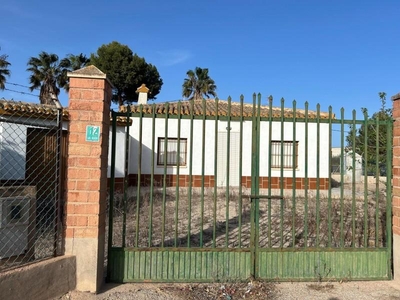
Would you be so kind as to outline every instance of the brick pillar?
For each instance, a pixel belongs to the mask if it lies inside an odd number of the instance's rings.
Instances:
[[[400,93],[392,97],[393,103],[393,116],[394,120],[393,137],[393,160],[392,164],[393,168],[393,196],[392,200],[393,218],[393,257],[394,279],[397,283],[400,283]]]
[[[111,84],[104,74],[94,66],[90,66],[67,74],[70,79],[69,102],[69,123],[67,177],[65,232],[65,253],[76,256],[76,262],[77,290],[84,291],[97,292],[103,283],[105,236],[105,224],[106,208],[108,152],[110,118]],[[91,136],[87,136],[88,130],[100,129],[98,141],[96,132],[90,131]]]

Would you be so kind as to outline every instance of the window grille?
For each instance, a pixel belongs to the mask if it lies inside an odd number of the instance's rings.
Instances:
[[[293,141],[271,141],[271,168],[298,168],[298,142],[293,143]],[[293,161],[293,157],[294,159],[296,161]]]
[[[180,138],[179,143],[177,138],[158,138],[158,158],[157,165],[164,165],[164,160],[166,156],[166,165],[169,166],[178,166],[178,146],[180,142],[179,157],[179,166],[186,166],[187,162],[187,138]],[[165,144],[167,141],[167,152],[165,156],[165,152],[164,154],[165,148]]]

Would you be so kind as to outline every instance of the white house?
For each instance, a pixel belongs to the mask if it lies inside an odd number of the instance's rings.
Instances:
[[[191,173],[193,186],[201,186],[204,164],[204,186],[213,187],[216,178],[218,187],[228,185],[227,171],[228,159],[227,139],[230,138],[229,163],[229,185],[251,187],[252,124],[253,104],[243,104],[243,120],[241,132],[240,111],[240,103],[231,102],[231,121],[228,129],[228,101],[218,101],[218,121],[214,121],[217,111],[215,100],[207,100],[205,109],[206,115],[203,146],[203,101],[194,101],[193,112],[194,118],[192,135],[190,115],[191,105],[190,101],[168,103],[169,109],[168,120],[164,119],[166,103],[155,105],[155,119],[152,118],[153,105],[146,104],[142,106],[144,118],[131,117],[132,124],[129,128],[129,165],[128,172],[130,184],[136,185],[139,168],[139,150],[141,146],[141,185],[148,185],[153,171],[155,184],[159,185],[163,182],[165,141],[167,141],[166,177],[168,186],[177,185],[177,174],[179,168],[179,186],[188,186]],[[293,168],[295,172],[295,187],[303,190],[305,186],[305,178],[308,178],[309,188],[316,189],[318,177],[320,189],[327,189],[329,185],[329,124],[314,122],[318,114],[314,111],[308,111],[308,123],[304,122],[305,110],[296,110],[296,119],[302,119],[302,122],[293,122],[293,109],[284,109],[285,122],[278,121],[281,114],[281,108],[273,108],[271,112],[275,121],[269,122],[269,107],[261,105],[260,112],[261,119],[260,130],[260,155],[259,159],[260,187],[266,188],[271,174],[271,188],[279,188],[282,176],[284,188],[293,187]],[[1,101],[0,106],[0,159],[1,163],[0,174],[2,180],[24,180],[26,172],[27,138],[29,129],[55,126],[56,109],[36,104],[29,104]],[[117,142],[116,175],[117,181],[124,177],[125,155],[125,139],[127,126],[118,126],[116,133]],[[140,105],[131,105],[130,109],[136,115],[140,110]],[[6,164],[13,161],[13,172],[9,172]],[[179,167],[177,162],[178,138],[180,143]],[[320,113],[320,119],[328,119],[328,113]],[[181,118],[178,122],[178,105],[181,105]],[[140,136],[139,128],[142,128],[142,142],[139,146]],[[68,121],[68,111],[64,110],[64,119]],[[18,118],[19,124],[11,122],[13,118]],[[111,165],[111,151],[109,151],[109,165]],[[240,139],[242,135],[242,149],[240,152]],[[283,131],[283,143],[281,143],[281,131]],[[241,179],[239,175],[240,165],[242,169]],[[201,160],[204,147],[204,162]],[[24,125],[24,117],[29,121]],[[179,122],[181,130],[178,134]],[[166,134],[164,129],[168,126]],[[281,155],[283,149],[283,160]]]
[[[53,149],[53,145],[42,145],[43,140],[39,141],[38,134],[40,131],[42,136],[49,135],[56,135],[50,131],[57,129],[57,118],[58,112],[56,107],[46,105],[20,102],[0,100],[0,180],[4,181],[11,180],[24,180],[26,175],[27,155],[30,147],[36,149],[32,149],[32,154],[35,153],[36,157],[44,154],[42,153],[47,146]],[[63,114],[64,120],[67,120],[68,112],[64,110]],[[67,123],[63,122],[63,130],[67,130]],[[56,141],[52,139],[47,141],[52,143]]]
[[[203,127],[203,101],[194,101],[193,110],[193,135],[191,135],[191,121],[188,117],[191,111],[191,101],[185,101],[168,103],[168,119],[165,119],[167,103],[152,105],[146,104],[142,106],[143,118],[131,117],[132,125],[129,129],[129,182],[135,186],[140,164],[141,185],[148,185],[153,171],[155,184],[161,184],[164,172],[164,158],[165,142],[167,136],[167,185],[175,186],[178,180],[176,175],[179,168],[179,186],[188,186],[191,171],[193,187],[200,186],[204,163],[204,187],[212,187],[216,176],[218,186],[225,186],[227,182],[227,166],[228,160],[227,141],[230,137],[229,186],[251,187],[252,124],[253,104],[243,104],[243,113],[244,119],[241,132],[240,111],[240,103],[231,101],[231,119],[229,127],[226,118],[228,114],[228,101],[218,100],[218,115],[222,120],[214,121],[217,113],[216,100],[206,100],[204,128]],[[270,111],[268,106],[261,106],[260,143],[259,169],[260,173],[260,187],[268,188],[269,171],[271,167],[271,188],[279,188],[282,176],[284,188],[292,188],[293,168],[295,172],[295,184],[297,189],[304,189],[307,176],[310,190],[317,188],[317,181],[319,177],[319,189],[329,189],[329,125],[325,123],[316,124],[317,112],[308,110],[308,122],[304,122],[305,110],[296,110],[296,118],[303,121],[293,123],[293,109],[284,109],[285,122],[276,121],[268,122]],[[124,176],[125,150],[124,146],[125,136],[125,128],[118,127],[117,132],[116,178]],[[273,107],[272,118],[278,118],[281,114],[281,109]],[[135,114],[140,112],[140,105],[131,105],[130,110]],[[180,131],[178,133],[178,104],[181,108]],[[242,159],[240,162],[240,138],[241,134],[243,139],[242,152]],[[320,113],[320,119],[328,119],[328,113]],[[180,164],[177,163],[178,139],[180,144],[179,155]],[[239,177],[240,163],[242,168],[242,178]],[[142,141],[140,146],[140,128],[142,128]],[[151,118],[155,106],[155,119]],[[203,163],[202,158],[203,148],[205,154]],[[215,172],[215,161],[217,161],[217,172]],[[141,147],[141,162],[139,162],[140,148]],[[190,155],[192,155],[192,165],[190,166]],[[284,137],[281,143],[281,131]],[[280,154],[283,149],[283,160]],[[319,153],[317,145],[319,141]]]

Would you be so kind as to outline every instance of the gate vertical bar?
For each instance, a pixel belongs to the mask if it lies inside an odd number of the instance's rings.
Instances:
[[[281,125],[280,132],[280,198],[281,196],[280,205],[280,247],[284,246],[283,240],[284,214],[284,98],[282,98],[281,101],[280,122],[280,127]]]
[[[356,112],[357,111],[353,110],[352,129],[352,248],[355,248],[356,222],[356,217],[355,213],[356,207],[356,202],[355,200],[356,196],[356,192],[355,163],[356,158],[355,154],[356,154],[355,150],[356,140]]]
[[[216,214],[217,208],[218,190],[217,186],[218,186],[217,176],[218,166],[218,126],[219,102],[217,97],[215,100],[215,111],[216,109],[215,116],[215,127],[214,136],[215,134],[214,155],[215,159],[214,160],[214,187],[213,208],[213,240],[212,245],[214,249],[216,246],[216,235],[217,219]]]
[[[270,95],[268,99],[269,100],[268,109],[268,126],[269,130],[268,135],[268,247],[271,248],[272,246],[272,241],[271,237],[272,232],[271,228],[272,226],[271,217],[272,219],[271,213],[272,215],[271,204],[271,199],[272,177],[272,157],[271,153],[272,145],[272,122],[273,112],[272,108],[273,102],[273,97]]]
[[[111,152],[110,175],[110,180],[109,201],[109,205],[108,228],[108,246],[107,257],[108,255],[107,264],[107,278],[109,279],[111,276],[110,256],[113,243],[113,225],[114,203],[115,181],[115,169],[116,147],[116,122],[117,116],[116,112],[112,110],[111,112],[112,120],[112,125],[111,148]],[[126,125],[129,126],[129,120]]]
[[[181,106],[182,104],[180,100],[178,103],[178,115],[177,142],[178,142],[177,149],[177,155],[176,159],[177,163],[176,176],[176,193],[175,214],[175,229],[174,246],[177,247],[178,235],[178,227],[179,209],[179,205],[180,195],[179,191],[180,183],[180,167],[181,163],[180,159],[181,143]],[[185,152],[187,153],[186,149]]]
[[[259,92],[258,96],[257,113],[257,122],[256,127],[257,131],[256,138],[256,173],[257,177],[256,186],[256,195],[259,195],[259,190],[260,186],[259,182],[260,166],[260,136],[261,132],[260,128],[261,114],[261,95]],[[259,202],[260,198],[258,197],[256,198],[255,207],[255,262],[254,273],[257,278],[259,275],[259,216],[260,218]]]
[[[149,215],[149,233],[148,246],[151,247],[152,245],[153,220],[153,212],[154,190],[154,172],[155,166],[154,162],[155,158],[155,129],[156,125],[155,114],[156,106],[153,102],[152,109],[152,138],[151,165],[150,186],[150,194]]]
[[[174,243],[174,247],[178,247],[178,233],[179,215],[179,211],[180,191],[179,193],[180,185],[180,173],[181,161],[180,157],[181,153],[181,106],[182,104],[180,100],[177,105],[178,113],[177,118],[178,116],[177,125],[177,140],[178,146],[177,144],[176,163],[176,175],[175,210],[175,226]],[[177,269],[180,270],[181,262],[179,258],[178,256]],[[173,259],[173,264],[175,267],[175,256]],[[185,149],[185,152],[187,156],[187,150],[187,149]],[[185,162],[187,160],[186,156]],[[178,277],[180,276],[179,274]]]
[[[128,177],[129,159],[129,141],[130,139],[129,126],[126,127],[125,142],[125,153],[124,174],[123,195],[123,218],[122,239],[122,247],[126,247],[126,229],[127,201]],[[126,117],[128,121],[130,117],[130,105],[127,105],[127,108]]]
[[[243,197],[242,190],[242,177],[243,151],[243,113],[244,97],[242,94],[240,97],[240,134],[239,155],[239,207],[238,212],[239,210],[238,220],[239,224],[238,233],[238,247],[241,248],[242,246],[242,201],[243,203],[242,198]]]
[[[386,229],[387,243],[386,247],[388,254],[387,256],[388,258],[387,264],[388,268],[388,279],[392,279],[392,162],[393,140],[393,122],[390,118],[386,123],[387,129],[386,138],[387,142],[386,147],[386,170],[387,168],[386,177],[386,223],[387,231]]]
[[[258,202],[259,190],[259,180],[258,165],[259,161],[258,140],[258,127],[259,117],[255,114],[258,114],[260,105],[256,106],[256,95],[254,92],[253,97],[253,103],[252,126],[252,150],[251,157],[252,161],[251,166],[251,206],[251,237],[250,241],[251,255],[251,276],[256,277],[257,275],[257,256],[256,249],[258,241],[257,234],[258,229],[257,226],[257,216],[256,203]]]
[[[188,230],[187,243],[187,247],[190,248],[191,246],[191,239],[190,241],[191,233],[191,229],[192,207],[192,196],[193,176],[192,172],[193,168],[193,140],[194,134],[193,136],[194,110],[194,100],[191,100],[190,103],[190,148],[189,169],[189,180],[188,201]]]
[[[341,171],[340,178],[340,230],[340,247],[343,248],[344,246],[344,215],[343,217],[344,211],[344,174],[345,170],[344,149],[344,108],[341,108],[341,118],[340,122],[341,126],[340,132],[341,136],[341,149],[340,160],[341,164],[340,173]]]
[[[225,247],[228,248],[229,240],[229,209],[230,201],[229,202],[230,193],[230,150],[231,124],[231,98],[229,95],[228,100],[228,121],[226,131],[227,129],[227,144],[226,163],[227,161],[226,170],[226,188],[225,192],[226,202],[226,212],[225,231]]]
[[[162,234],[161,241],[161,247],[164,247],[165,235],[166,205],[166,194],[167,176],[167,172],[168,150],[168,144],[169,136],[168,132],[169,108],[169,103],[166,103],[165,106],[164,125],[165,129],[164,136],[164,151],[163,172],[163,183],[162,204],[162,225],[161,236]]]
[[[139,248],[139,236],[140,214],[140,205],[141,189],[142,159],[142,155],[143,133],[143,105],[140,105],[139,110],[139,134],[138,155],[138,166],[137,174],[138,179],[137,182],[137,188],[136,209],[136,225],[135,242],[135,246]]]
[[[332,151],[331,153],[332,145],[332,114],[333,116],[332,110],[332,106],[329,106],[328,113],[328,123],[329,139],[328,143],[329,143],[328,147],[329,151],[328,166],[329,166],[328,197],[328,247],[332,247],[332,172],[331,168],[332,164]]]
[[[368,156],[368,129],[369,125],[368,120],[368,115],[366,110],[364,110],[364,152],[364,204],[363,202],[364,210],[364,218],[363,231],[362,231],[364,238],[363,243],[364,248],[368,247],[369,232],[368,223],[368,163],[369,165]]]
[[[202,104],[202,114],[203,112],[202,119],[202,144],[201,165],[201,175],[202,173],[201,180],[201,204],[200,233],[200,246],[202,249],[203,245],[203,240],[204,218],[204,192],[205,178],[204,180],[205,174],[205,146],[206,124],[206,101],[207,100],[203,99]]]
[[[305,172],[305,184],[304,189],[305,189],[304,193],[305,197],[304,208],[305,212],[304,221],[304,247],[307,248],[308,246],[308,191],[309,187],[308,166],[308,130],[309,132],[308,123],[309,125],[308,118],[308,102],[305,102],[305,164]]]
[[[297,154],[296,133],[296,125],[297,127],[296,120],[296,102],[294,99],[293,104],[293,125],[292,123],[293,129],[292,127],[293,132],[292,141],[293,145],[292,152],[292,246],[294,249],[296,242],[296,178],[297,158],[296,160]]]
[[[376,199],[375,200],[375,247],[379,247],[379,202],[380,196],[379,185],[380,187],[379,180],[379,164],[375,164],[375,177],[376,175],[375,188],[376,190],[375,195]],[[377,160],[379,156],[380,150],[379,152],[380,147],[379,140],[377,137],[375,147],[376,147],[375,156],[375,160]],[[379,115],[378,113],[375,123],[376,133],[376,137],[380,136],[379,128],[380,130],[379,121]],[[388,166],[388,161],[386,164],[386,169]]]

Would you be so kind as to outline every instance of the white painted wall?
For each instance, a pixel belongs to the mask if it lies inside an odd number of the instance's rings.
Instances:
[[[152,154],[154,151],[154,174],[163,174],[164,170],[163,166],[157,166],[158,137],[165,137],[165,119],[156,119],[155,126],[154,149],[152,143],[153,139],[152,134],[152,119],[148,118],[143,118],[142,157],[141,174],[151,174],[151,168]],[[193,125],[193,157],[192,174],[201,174],[202,142],[202,120],[194,120]],[[213,122],[206,122],[205,133],[205,175],[214,175],[214,147],[215,143]],[[131,143],[131,148],[129,162],[130,162],[129,169],[130,174],[137,174],[138,169],[139,141],[139,118],[132,118],[133,125],[130,127]],[[187,138],[187,166],[180,166],[180,174],[185,175],[189,175],[189,165],[191,149],[190,136],[190,120],[181,120],[181,138]],[[177,130],[178,126],[178,120],[171,118],[168,122],[168,137],[173,138],[177,138],[178,134]],[[173,175],[176,171],[176,167],[168,166],[168,173]]]
[[[11,123],[0,122],[0,180],[19,180],[25,178],[26,152],[26,148],[27,126],[19,124]]]
[[[308,157],[305,156],[306,148],[305,123],[296,123],[296,136],[293,137],[293,122],[284,122],[283,126],[284,138],[285,141],[298,141],[298,167],[296,171],[296,177],[300,178],[305,177],[305,167],[307,161],[308,173],[308,178],[316,178],[318,169],[317,160],[317,124],[313,123],[308,123]],[[329,178],[329,157],[330,153],[329,144],[329,124],[320,124],[319,167],[319,178]],[[260,152],[260,176],[268,176],[268,155],[269,151],[268,147],[269,135],[269,122],[262,122],[261,125]],[[272,122],[272,140],[281,140],[281,122]],[[271,175],[274,177],[280,176],[281,169],[272,169]],[[284,169],[284,177],[291,177],[293,173],[292,169]]]
[[[115,167],[115,177],[124,177],[125,151],[125,136],[126,134],[125,127],[117,127],[116,132],[116,144]],[[107,173],[108,178],[112,177],[111,176],[111,159],[112,151],[111,147],[112,143],[112,128],[110,128],[109,140],[108,159],[108,166]]]
[[[205,127],[205,145],[202,145],[202,120],[193,120],[193,156],[192,175],[201,175],[202,166],[201,161],[203,147],[205,151],[205,175],[214,175],[215,151],[215,121],[207,119]],[[151,174],[152,153],[154,153],[154,174],[164,174],[163,166],[157,166],[158,137],[165,137],[165,119],[155,119],[155,126],[154,147],[153,149],[152,118],[143,118],[142,149],[142,157],[141,174]],[[329,178],[329,124],[320,124],[319,169],[319,178]],[[307,162],[309,178],[316,178],[318,169],[317,162],[317,123],[308,123],[308,153]],[[139,118],[132,118],[132,125],[130,129],[130,140],[129,173],[134,174],[138,173],[139,137]],[[243,126],[243,154],[242,168],[243,176],[251,176],[252,125],[250,121],[244,121]],[[260,176],[268,176],[269,134],[269,122],[261,122],[260,153]],[[298,167],[296,171],[296,177],[305,177],[305,167],[306,163],[305,150],[306,139],[304,123],[297,123],[295,141],[299,142],[298,157]],[[126,128],[119,128],[117,134],[117,150],[116,173],[117,177],[123,176],[124,162],[124,144],[125,138],[123,132]],[[190,120],[181,120],[181,138],[187,138],[187,166],[180,167],[180,174],[189,175],[190,150]],[[178,119],[169,119],[167,135],[172,138],[178,138]],[[293,141],[293,123],[285,121],[283,128],[285,141]],[[281,122],[272,122],[272,140],[281,140]],[[218,121],[218,132],[227,132],[227,121]],[[231,132],[240,132],[240,122],[231,121]],[[169,166],[167,170],[167,174],[176,174],[176,167]],[[272,169],[271,176],[280,177],[280,169]],[[292,177],[292,169],[284,170],[284,177]]]
[[[0,180],[21,180],[25,179],[26,163],[27,130],[28,128],[53,128],[58,125],[55,120],[45,120],[39,119],[3,116],[0,116]],[[62,126],[63,130],[67,130],[67,123],[63,122]]]
[[[217,186],[226,186],[228,182],[228,176],[227,168],[229,164],[229,186],[239,186],[240,182],[239,178],[240,158],[240,131],[231,130],[230,132],[229,163],[228,160],[228,145],[227,141],[228,137],[228,130],[222,131],[221,128],[218,133],[217,168]]]

